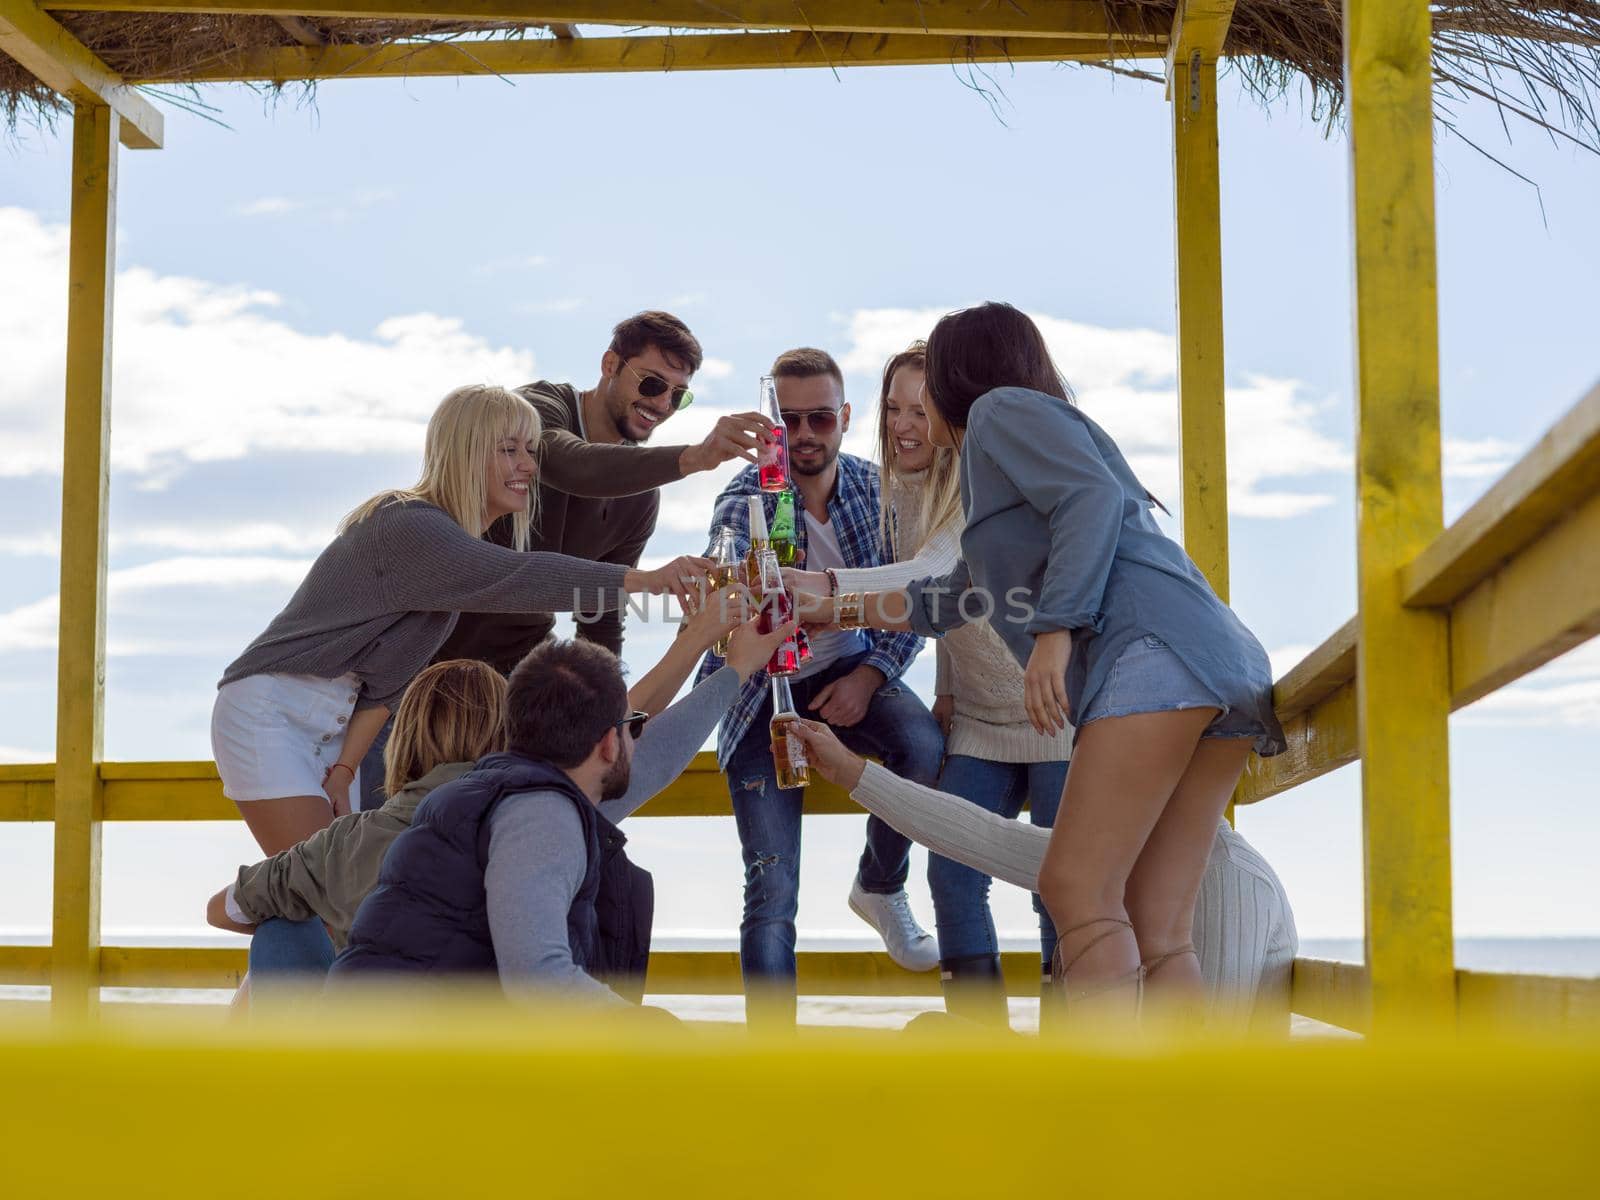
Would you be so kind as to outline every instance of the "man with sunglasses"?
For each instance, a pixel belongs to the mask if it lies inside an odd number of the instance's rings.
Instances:
[[[762,634],[754,618],[732,632],[726,664],[657,716],[632,709],[618,658],[590,642],[549,639],[533,650],[511,674],[506,707],[508,752],[486,755],[466,774],[434,790],[386,853],[377,888],[363,901],[333,972],[335,978],[372,972],[497,973],[506,991],[608,1007],[641,998],[650,943],[654,893],[650,875],[629,862],[617,824],[679,776],[748,679],[757,673],[793,625]]]
[[[669,313],[647,310],[618,323],[601,361],[601,378],[591,390],[541,380],[518,390],[538,409],[543,425],[539,471],[538,514],[529,549],[635,567],[656,526],[661,486],[737,458],[755,461],[759,437],[772,423],[756,412],[721,417],[706,437],[693,445],[645,446],[657,427],[694,400],[689,384],[703,362],[701,346],[683,322]],[[553,614],[463,614],[437,658],[476,658],[507,674],[555,626]],[[624,611],[578,616],[576,636],[622,654]],[[485,535],[501,544],[509,544],[511,525],[506,517]]]
[[[769,746],[770,692],[764,674],[748,682],[718,730],[718,760],[727,777],[746,870],[740,958],[751,1019],[792,1024],[795,1011],[795,947],[803,789],[779,789]],[[798,503],[795,536],[807,570],[874,567],[892,559],[879,528],[879,472],[871,462],[840,451],[850,417],[841,371],[831,355],[804,347],[781,354],[772,368]],[[926,705],[896,682],[915,657],[922,643],[913,635],[857,630],[812,633],[810,663],[791,679],[797,710],[836,729],[843,743],[930,787],[937,781],[944,738]],[[880,933],[893,960],[911,970],[931,970],[939,964],[935,940],[914,920],[905,894],[910,842],[877,817],[868,817],[865,847],[849,897],[850,907]],[[742,552],[749,544],[747,497],[762,496],[770,528],[776,505],[776,494],[761,492],[756,469],[738,474],[716,501],[711,529],[712,542],[726,529]],[[708,654],[701,676],[714,672],[720,661]]]

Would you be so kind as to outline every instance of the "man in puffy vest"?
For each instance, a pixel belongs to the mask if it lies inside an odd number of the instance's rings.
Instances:
[[[497,972],[506,987],[530,986],[568,1000],[616,1006],[641,996],[653,913],[652,877],[629,861],[617,823],[678,776],[738,694],[743,680],[763,666],[786,629],[762,636],[754,619],[735,632],[725,667],[655,719],[630,710],[619,661],[608,650],[584,641],[546,641],[529,653],[511,674],[507,704],[508,752],[486,755],[471,772],[434,790],[418,808],[411,828],[395,840],[383,863],[378,887],[363,902],[332,972],[334,979],[377,971],[434,973]]]

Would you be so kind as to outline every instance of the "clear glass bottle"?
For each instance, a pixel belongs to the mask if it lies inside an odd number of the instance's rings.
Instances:
[[[764,491],[781,492],[789,486],[788,456],[786,430],[778,404],[775,381],[772,376],[762,376],[760,384],[760,411],[773,422],[771,440],[763,443],[758,456],[758,473],[760,486]]]
[[[783,585],[781,571],[775,553],[768,547],[758,555],[758,597],[760,606],[758,632],[769,633],[793,618],[793,602]],[[775,649],[766,669],[769,675],[776,677],[794,674],[799,670],[801,664],[798,640],[792,633]]]

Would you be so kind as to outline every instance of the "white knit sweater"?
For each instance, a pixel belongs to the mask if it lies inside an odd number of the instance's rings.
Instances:
[[[1203,879],[1194,918],[1193,938],[1207,990],[1210,1020],[1224,1026],[1286,1032],[1289,1018],[1290,976],[1299,945],[1293,914],[1281,881],[1257,851],[1224,821],[1219,827]],[[904,780],[878,764],[869,761],[851,797],[865,809],[934,852],[1032,892],[1038,889],[1037,879],[1052,831],[998,816],[960,798]]]
[[[1003,763],[1031,763],[1066,760],[1070,757],[1073,734],[1071,727],[1047,738],[1034,731],[1025,713],[1023,671],[989,622],[979,620],[947,633],[936,645],[936,694],[954,696],[955,710],[946,752]],[[892,476],[890,492],[900,546],[918,546],[916,557],[878,567],[836,570],[840,591],[885,591],[904,587],[916,579],[946,575],[960,558],[961,517],[957,515],[922,541],[920,495],[927,473]]]

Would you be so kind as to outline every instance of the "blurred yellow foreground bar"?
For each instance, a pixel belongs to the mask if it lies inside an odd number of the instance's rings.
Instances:
[[[1391,1038],[1264,1044],[1064,1044],[1006,1035],[815,1030],[770,1041],[730,1028],[580,1021],[510,1008],[412,1006],[406,993],[390,992],[388,1009],[221,1026],[169,1013],[105,1011],[95,1027],[39,1021],[0,1027],[0,1137],[5,1195],[108,1197],[553,1197],[1169,1197],[1570,1196],[1595,1194],[1594,1132],[1600,1127],[1600,1043],[1587,1037],[1556,1043]]]

